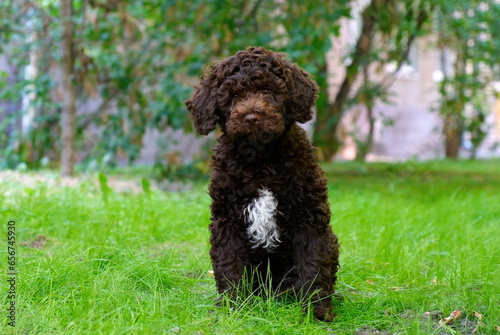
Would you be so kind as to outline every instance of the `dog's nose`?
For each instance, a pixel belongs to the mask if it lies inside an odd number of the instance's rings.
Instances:
[[[260,118],[258,115],[254,114],[249,114],[245,116],[244,121],[246,124],[251,125],[256,124]]]

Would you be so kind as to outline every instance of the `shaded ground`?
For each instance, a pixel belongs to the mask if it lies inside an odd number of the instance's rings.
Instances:
[[[97,173],[91,174],[83,174],[73,177],[62,177],[56,172],[49,171],[33,172],[22,172],[9,170],[3,171],[0,170],[0,181],[16,183],[29,187],[34,187],[39,184],[45,184],[48,186],[57,186],[74,187],[83,182],[91,183],[99,187],[99,179]],[[127,193],[128,192],[135,193],[142,192],[141,179],[148,174],[144,170],[134,176],[126,175],[128,176],[119,175],[116,173],[106,174],[108,186],[115,191]],[[169,191],[185,191],[191,189],[191,184],[180,181],[162,180],[161,182],[157,182],[150,177],[145,178],[151,183],[151,190],[158,189]]]

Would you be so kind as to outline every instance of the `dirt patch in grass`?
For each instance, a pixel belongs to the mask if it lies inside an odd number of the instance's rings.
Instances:
[[[0,181],[10,183],[17,184],[24,187],[35,187],[44,184],[48,186],[77,187],[81,182],[90,182],[97,187],[99,186],[98,178],[95,176],[86,175],[77,177],[62,177],[54,172],[24,172],[5,170],[7,171],[0,171]],[[124,180],[116,178],[108,178],[108,186],[112,189],[118,192],[142,192],[141,180]]]
[[[469,335],[476,334],[478,330],[481,326],[481,320],[476,317],[473,319],[468,318],[466,315],[463,315],[456,320],[452,323],[448,325],[440,325],[440,320],[443,320],[444,313],[439,311],[435,311],[433,312],[427,312],[422,315],[420,319],[421,323],[431,323],[433,329],[436,334],[443,335],[458,332],[463,335]]]
[[[97,174],[84,174],[79,176],[69,177],[62,177],[56,172],[51,171],[31,172],[23,172],[8,170],[0,171],[0,182],[14,183],[26,187],[34,187],[38,185],[45,184],[49,186],[76,187],[83,182],[89,182],[99,188],[99,179]],[[144,191],[141,183],[141,176],[132,179],[128,178],[120,178],[107,175],[107,186],[113,190],[120,193],[139,193]],[[163,180],[159,182],[150,179],[151,186],[151,190],[157,189],[166,191],[177,192],[191,190],[192,184],[179,181]]]
[[[476,335],[481,328],[481,322],[477,318],[471,319],[463,315],[451,324],[447,325],[440,325],[439,321],[443,319],[445,315],[440,311],[427,312],[419,316],[413,310],[407,310],[398,315],[402,318],[406,320],[412,321],[418,318],[421,325],[420,329],[426,329],[427,327],[432,334],[443,335],[447,335],[457,333],[464,335]],[[356,329],[354,333],[356,335],[391,335],[398,334],[392,332],[368,326],[364,326]]]
[[[21,246],[28,246],[32,248],[39,249],[39,250],[43,248],[45,245],[47,241],[47,237],[44,235],[38,235],[30,242],[23,242],[22,241]]]

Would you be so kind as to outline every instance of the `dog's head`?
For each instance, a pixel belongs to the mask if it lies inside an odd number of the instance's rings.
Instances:
[[[243,51],[239,51],[236,55],[215,63],[201,79],[191,99],[186,101],[195,128],[200,134],[207,135],[218,123],[223,133],[235,137],[246,137],[251,135],[268,134],[280,135],[285,131],[286,127],[294,122],[304,123],[312,118],[311,108],[317,97],[318,88],[307,72],[285,59],[283,54],[273,52],[261,47],[251,47]]]

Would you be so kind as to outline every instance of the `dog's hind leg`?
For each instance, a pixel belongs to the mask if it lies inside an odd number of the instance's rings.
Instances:
[[[294,288],[301,300],[305,303],[311,302],[313,309],[313,314],[317,319],[329,322],[334,318],[332,303],[332,298],[338,265],[338,246],[337,239],[329,227],[320,232],[310,226],[302,226],[299,232],[293,235],[294,255],[294,266],[298,275],[298,280],[294,283]]]

